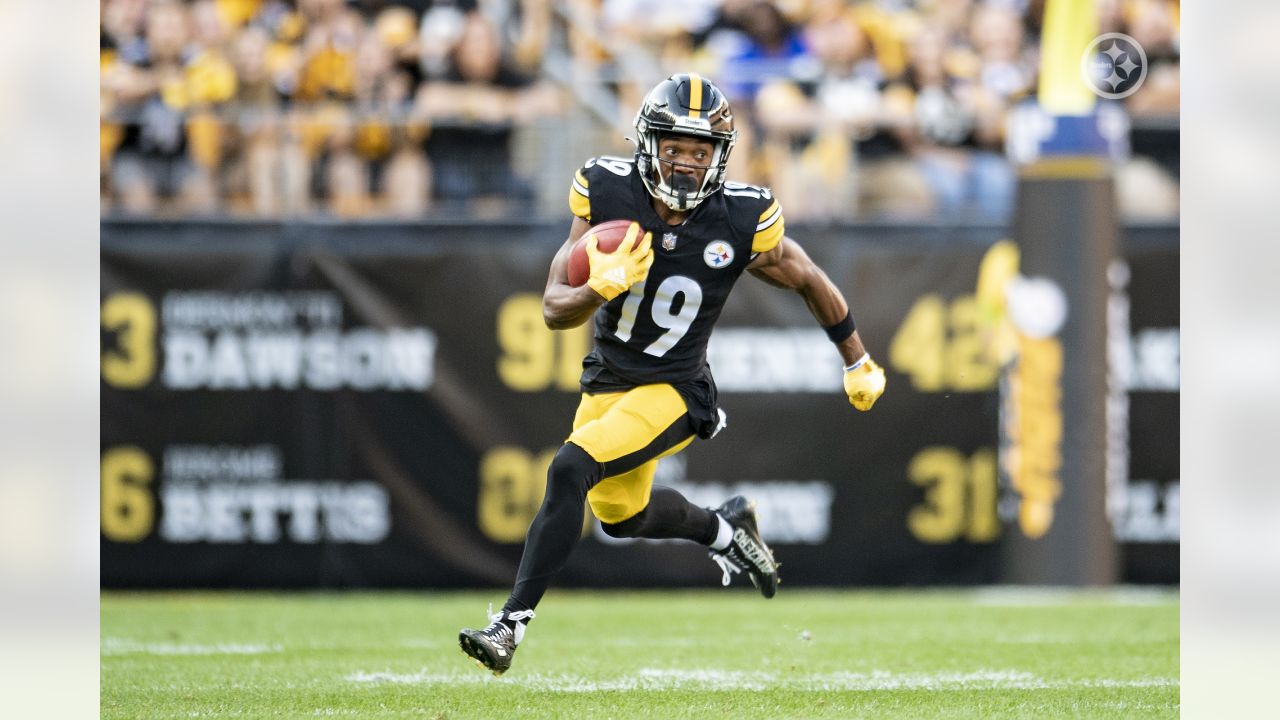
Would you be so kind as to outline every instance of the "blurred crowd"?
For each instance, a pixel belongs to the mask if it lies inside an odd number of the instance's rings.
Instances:
[[[571,169],[592,154],[631,155],[623,137],[646,90],[671,72],[697,71],[716,82],[731,97],[741,135],[730,169],[734,179],[773,186],[792,218],[821,220],[889,215],[1006,217],[1011,207],[1016,171],[1009,159],[1009,114],[1036,93],[1043,0],[193,0],[101,0],[101,181],[103,214],[276,216],[417,217],[461,209],[468,214],[522,216],[562,203]],[[1114,104],[1128,129],[1152,128],[1166,141],[1139,142],[1115,159],[1122,206],[1133,215],[1168,216],[1177,211],[1178,0],[1096,0],[1102,32],[1127,32],[1144,46],[1151,70],[1141,91]],[[604,142],[578,131],[593,122]]]

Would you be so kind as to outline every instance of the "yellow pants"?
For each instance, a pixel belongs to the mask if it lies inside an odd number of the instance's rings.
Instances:
[[[621,393],[583,394],[573,422],[573,431],[568,440],[579,446],[604,466],[604,479],[588,492],[587,499],[595,516],[604,523],[614,524],[634,516],[647,506],[658,459],[677,453],[693,440],[693,430],[688,421],[685,401],[669,383],[640,386]]]

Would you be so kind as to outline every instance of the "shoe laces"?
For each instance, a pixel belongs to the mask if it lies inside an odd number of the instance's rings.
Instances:
[[[531,610],[516,611],[509,613],[499,612],[493,614],[492,603],[489,603],[488,612],[490,623],[482,633],[498,641],[504,642],[510,637],[514,636],[514,640],[517,645],[522,634],[517,629],[521,625],[534,618],[536,614]],[[513,623],[508,625],[504,620]]]
[[[483,633],[494,641],[500,643],[505,643],[512,634],[513,636],[513,630],[504,623],[500,621],[495,621],[486,627]]]
[[[733,574],[741,573],[742,569],[737,563],[726,554],[722,553],[712,552],[709,557],[722,569],[722,586],[729,586],[731,582],[731,578]]]

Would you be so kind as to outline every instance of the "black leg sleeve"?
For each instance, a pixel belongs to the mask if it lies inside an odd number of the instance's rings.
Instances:
[[[654,539],[686,539],[708,546],[714,541],[718,527],[718,521],[713,512],[693,504],[677,491],[668,487],[656,485],[652,488],[649,505],[635,516],[616,524],[602,524],[603,530],[612,537],[636,537]]]
[[[550,466],[544,500],[529,529],[514,589],[504,609],[510,611],[534,609],[546,591],[552,578],[565,564],[582,530],[586,494],[601,478],[601,465],[577,445],[566,443],[558,452]]]

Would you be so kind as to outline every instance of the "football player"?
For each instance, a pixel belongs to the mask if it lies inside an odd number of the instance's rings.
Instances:
[[[576,173],[568,197],[574,218],[567,240],[552,261],[543,300],[544,320],[553,329],[572,328],[594,318],[595,347],[584,361],[581,399],[570,434],[550,465],[544,502],[530,526],[513,593],[485,629],[462,629],[459,642],[466,653],[498,675],[507,670],[548,584],[566,561],[580,533],[585,501],[611,537],[690,540],[705,545],[723,572],[723,584],[742,571],[767,599],[778,587],[778,563],[758,532],[753,503],[738,495],[714,510],[695,506],[672,488],[652,485],[658,459],[679,452],[695,438],[712,438],[725,423],[705,354],[711,331],[736,280],[746,271],[769,284],[798,292],[845,362],[844,388],[854,408],[868,411],[886,387],[884,372],[867,354],[842,293],[785,232],[782,210],[768,189],[725,181],[725,168],[737,136],[732,111],[722,92],[708,80],[691,73],[675,75],[658,84],[647,96],[635,120],[637,150],[633,159],[594,158]],[[595,225],[615,218],[637,222],[612,254],[598,250],[594,236],[587,239],[590,279],[577,288],[568,283],[567,265],[573,245]]]

